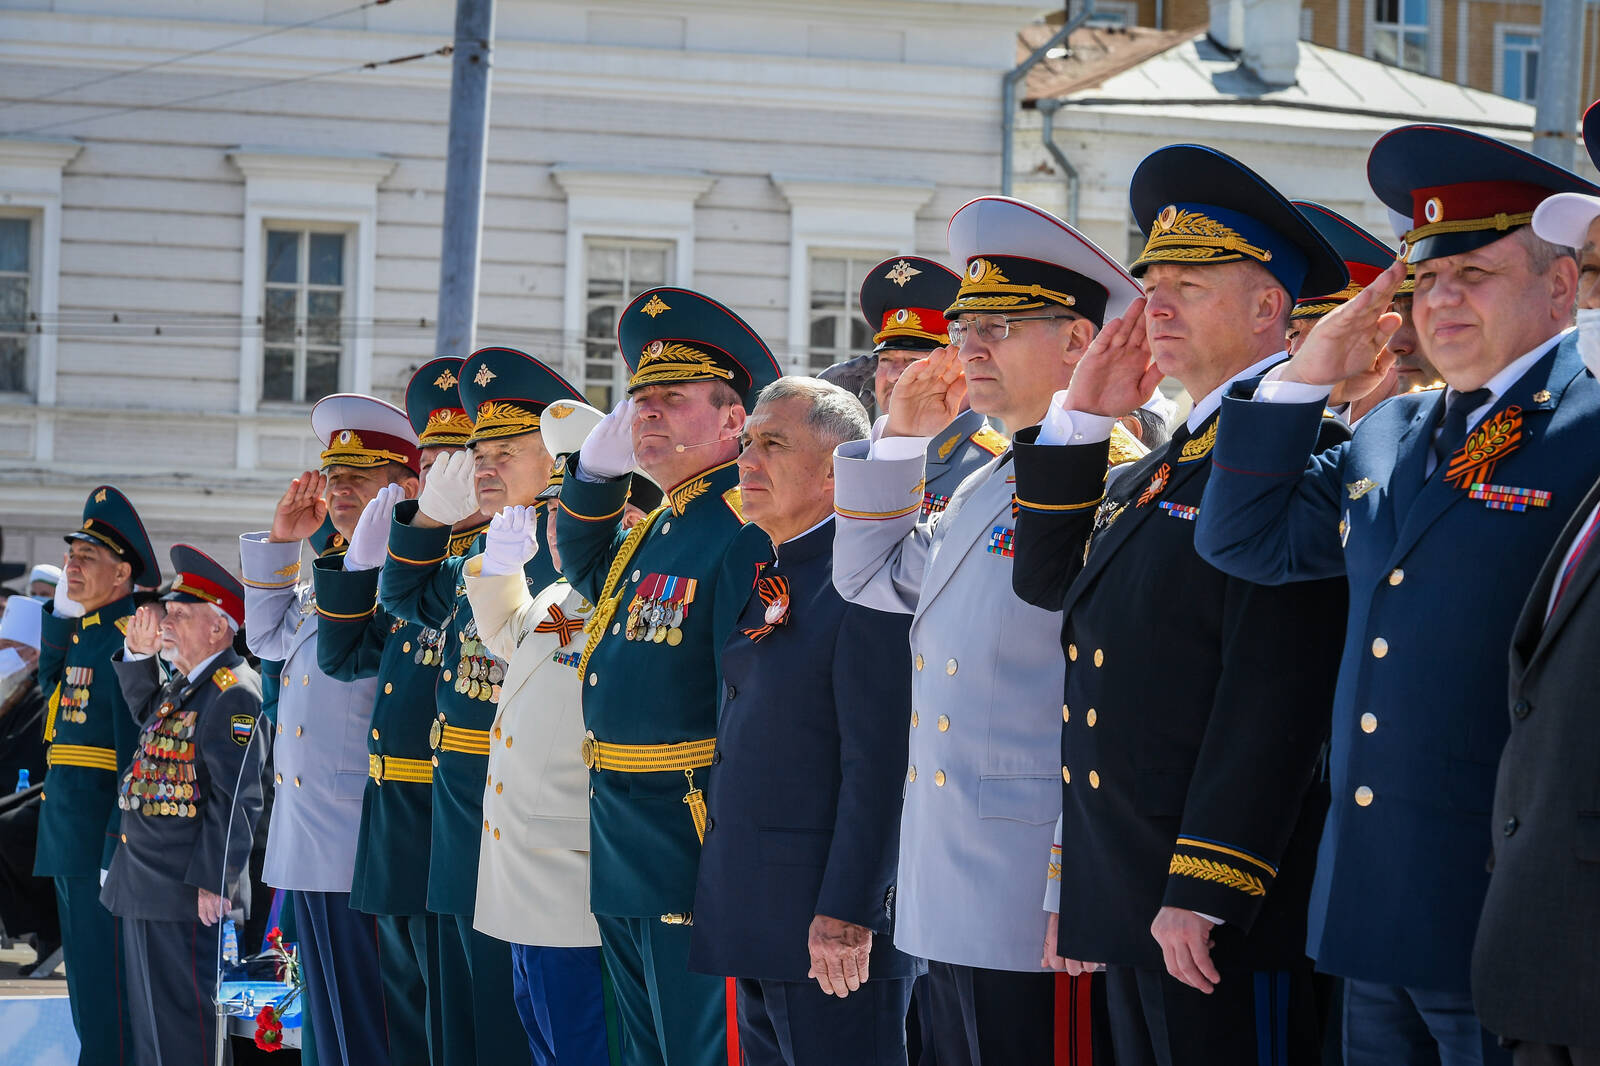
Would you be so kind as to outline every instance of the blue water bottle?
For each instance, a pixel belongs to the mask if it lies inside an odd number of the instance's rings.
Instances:
[[[29,770],[26,767],[19,770],[18,782],[14,791],[19,792],[27,791],[31,787]]]

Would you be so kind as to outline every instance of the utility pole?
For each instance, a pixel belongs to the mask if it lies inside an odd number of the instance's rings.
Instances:
[[[493,36],[495,0],[457,0],[450,103],[435,354],[466,357],[475,346],[481,226],[489,121],[490,66]]]
[[[1562,168],[1573,169],[1576,157],[1576,140],[1583,33],[1584,0],[1544,0],[1538,58],[1536,113],[1532,151],[1541,158]]]

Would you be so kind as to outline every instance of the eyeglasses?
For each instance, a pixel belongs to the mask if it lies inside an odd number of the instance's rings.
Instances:
[[[1067,320],[1077,317],[1073,315],[1050,315],[1009,317],[1001,315],[985,315],[948,322],[949,343],[957,348],[962,347],[969,336],[975,336],[984,343],[995,344],[1007,338],[1013,325],[1021,322],[1038,321]]]

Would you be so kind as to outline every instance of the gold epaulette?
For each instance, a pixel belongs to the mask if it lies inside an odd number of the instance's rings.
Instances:
[[[122,635],[126,636],[129,623],[132,616],[125,616],[116,620],[114,624],[118,630]]]
[[[1443,381],[1438,381],[1425,385],[1415,386],[1409,390],[1410,394],[1422,393],[1441,390],[1447,387]]]
[[[228,667],[219,667],[213,674],[211,680],[221,691],[225,691],[239,682],[236,676]]]
[[[1149,449],[1119,422],[1113,424],[1109,444],[1109,465],[1114,466],[1136,461],[1149,453]]]
[[[968,438],[972,443],[994,456],[1002,455],[1009,447],[1011,443],[1007,437],[986,424]]]
[[[742,493],[740,487],[736,486],[726,490],[723,494],[723,500],[738,520],[743,524],[744,520],[742,513]]]

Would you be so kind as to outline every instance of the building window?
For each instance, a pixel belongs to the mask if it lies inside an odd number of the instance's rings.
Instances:
[[[1519,29],[1501,29],[1498,36],[1499,88],[1501,95],[1517,100],[1532,103],[1536,101],[1540,38],[1537,32]]]
[[[626,387],[626,366],[618,352],[616,331],[619,314],[636,297],[647,289],[670,283],[675,248],[671,242],[635,242],[595,239],[585,242],[585,295],[583,390],[590,404],[603,411],[610,411]]]
[[[32,221],[27,218],[0,218],[0,392],[25,393],[30,392],[28,359],[30,348],[30,318],[35,297],[32,271],[34,262]]]
[[[309,403],[340,390],[344,348],[343,327],[346,293],[346,233],[269,227],[266,234],[265,292],[263,302],[263,329],[262,400],[268,402]]]
[[[1373,22],[1369,46],[1372,57],[1382,62],[1416,71],[1426,71],[1428,62],[1428,0],[1373,0]]]
[[[848,256],[817,254],[811,257],[809,265],[809,323],[807,372],[814,374],[834,364],[871,350],[874,333],[861,316],[857,298],[861,283],[870,269],[892,253],[880,254],[853,254]]]

